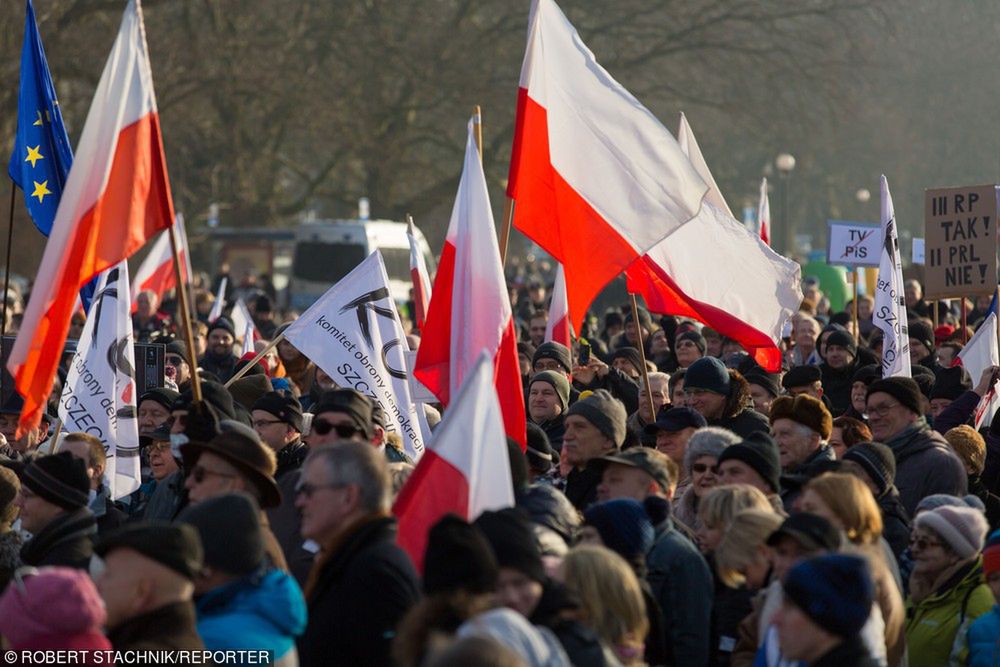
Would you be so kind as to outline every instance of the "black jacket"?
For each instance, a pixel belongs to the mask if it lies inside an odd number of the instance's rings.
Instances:
[[[84,570],[88,570],[93,553],[93,540],[96,535],[97,529],[95,517],[89,509],[81,508],[74,511],[60,514],[22,546],[20,554],[23,564],[37,567],[46,566],[64,566]]]
[[[296,496],[295,488],[299,480],[301,466],[309,452],[308,447],[299,440],[295,440],[277,453],[277,469],[275,475],[275,480],[281,492],[282,501],[279,506],[265,510],[271,530],[281,548],[290,572],[301,586],[305,584],[314,561],[314,554],[303,548],[304,540],[301,534],[301,517],[295,505]]]
[[[309,620],[305,633],[297,640],[301,667],[336,665],[390,665],[390,646],[400,620],[420,596],[418,577],[413,565],[406,553],[395,543],[396,519],[389,517],[377,516],[359,522],[331,553],[316,562],[306,592]]]
[[[754,432],[759,431],[769,432],[770,428],[770,423],[768,417],[748,407],[731,417],[724,417],[717,419],[708,420],[708,425],[722,427],[734,432],[737,435],[744,439]]]
[[[535,424],[545,433],[549,440],[551,446],[557,453],[561,453],[565,428],[565,411],[556,418]]]
[[[204,645],[196,630],[196,615],[193,602],[189,601],[170,604],[125,621],[108,633],[108,637],[114,649],[119,651],[132,650],[203,650]]]
[[[832,408],[831,413],[835,417],[845,414],[851,406],[851,393],[853,382],[853,376],[858,367],[855,361],[840,369],[834,369],[825,362],[820,365],[824,397],[829,399]]]
[[[224,383],[230,379],[235,373],[235,367],[239,360],[237,356],[231,353],[227,356],[219,357],[213,354],[206,352],[202,357],[198,359],[198,366],[204,370],[218,377],[220,383]]]
[[[910,532],[910,518],[901,501],[899,493],[895,486],[891,486],[877,501],[883,519],[883,535],[898,560],[900,556],[908,547]]]
[[[810,664],[809,667],[875,667],[879,664],[871,656],[867,648],[859,637],[854,637],[846,639],[817,660]]]
[[[590,459],[582,470],[574,467],[567,476],[565,491],[565,495],[576,509],[582,512],[597,500],[597,488],[601,481],[604,465],[600,459]]]

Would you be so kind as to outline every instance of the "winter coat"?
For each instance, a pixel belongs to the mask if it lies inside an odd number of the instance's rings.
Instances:
[[[604,466],[602,459],[592,459],[587,462],[582,470],[574,467],[567,476],[565,494],[575,508],[582,512],[597,500],[597,487],[601,482]]]
[[[144,520],[157,520],[170,521],[175,517],[181,507],[184,496],[185,477],[181,470],[177,470],[156,483],[154,488],[140,518]]]
[[[719,578],[713,559],[709,557],[709,564],[713,577],[714,588],[711,619],[711,640],[712,666],[729,666],[731,655],[737,644],[740,622],[753,612],[751,601],[754,594],[744,587],[735,588],[728,586]]]
[[[655,448],[656,440],[656,435],[648,435],[645,430],[647,424],[642,418],[639,412],[637,411],[630,414],[626,422],[627,430],[632,434],[632,438],[644,446]]]
[[[1000,664],[1000,604],[993,606],[991,611],[984,614],[975,620],[969,628],[967,642],[969,655],[968,660],[969,667],[995,667]]]
[[[823,396],[828,398],[832,407],[831,413],[835,418],[845,413],[851,406],[851,391],[853,383],[853,376],[858,366],[854,361],[841,369],[833,369],[825,360],[820,366],[822,376]]]
[[[533,523],[549,529],[555,532],[569,545],[575,542],[576,532],[580,522],[579,514],[563,493],[557,490],[549,484],[537,482],[517,491],[515,495],[515,503],[517,507],[525,511]]]
[[[897,560],[908,547],[910,532],[910,519],[908,513],[902,504],[898,490],[893,484],[883,495],[877,499],[883,522],[883,536],[888,543]]]
[[[239,360],[237,356],[231,353],[220,357],[208,352],[198,359],[198,367],[209,373],[215,375],[220,383],[225,383],[235,374],[235,367]]]
[[[296,494],[295,488],[299,480],[301,466],[309,452],[308,447],[298,439],[285,447],[277,454],[278,466],[275,475],[275,480],[281,492],[282,501],[280,505],[265,511],[273,534],[282,551],[289,570],[300,586],[304,586],[314,561],[315,554],[303,547],[305,541],[301,534],[301,516],[295,505]]]
[[[667,519],[656,526],[653,546],[647,554],[647,578],[654,596],[659,603],[664,615],[664,624],[667,630],[667,650],[672,653],[676,665],[702,667],[709,664],[710,648],[709,634],[712,609],[712,575],[705,560],[692,543],[675,528],[671,519]]]
[[[399,621],[420,596],[418,576],[408,556],[395,542],[396,520],[391,517],[376,515],[360,520],[343,535],[318,559],[311,572],[306,591],[308,606],[308,625],[297,644],[302,667],[334,665],[390,665],[390,646]]]
[[[196,616],[193,603],[188,601],[169,604],[141,615],[132,617],[108,632],[108,637],[114,649],[119,651],[132,650],[203,650],[205,646],[196,629]]]
[[[545,433],[549,440],[551,446],[557,453],[561,453],[565,428],[565,411],[555,418],[536,424]]]
[[[992,591],[983,583],[982,570],[982,558],[981,556],[960,565],[928,594],[921,596],[915,595],[916,581],[911,581],[911,596],[907,603],[906,637],[910,663],[910,667],[941,667],[954,664],[964,664],[968,651],[966,636],[969,627],[974,620],[990,611],[993,605]]]
[[[93,500],[90,504],[90,508],[96,519],[98,535],[103,535],[123,525],[128,520],[126,514],[115,505],[110,498],[107,489],[102,487],[98,492]]]
[[[64,566],[88,571],[93,552],[93,541],[97,531],[96,521],[91,511],[85,507],[74,511],[61,513],[22,546],[20,553],[21,560],[24,564],[36,567],[49,566]]]
[[[279,661],[287,655],[294,656],[295,638],[303,633],[307,622],[305,601],[301,589],[290,574],[272,568],[221,586],[201,596],[196,602],[197,630],[208,650],[252,649],[270,651],[275,660]]]
[[[967,475],[963,464],[942,436],[928,427],[922,419],[884,443],[893,451],[896,461],[895,485],[899,490],[902,503],[909,515],[913,516],[920,500],[933,494],[965,495],[967,488]]]
[[[742,438],[746,438],[754,432],[758,431],[769,432],[770,426],[768,417],[748,407],[733,416],[707,420],[709,426],[716,426],[728,429]]]

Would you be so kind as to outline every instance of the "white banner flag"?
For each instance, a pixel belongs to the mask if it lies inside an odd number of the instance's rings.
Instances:
[[[873,322],[883,333],[881,368],[883,377],[899,376],[911,377],[908,328],[896,223],[893,204],[885,175],[881,179],[881,256],[874,300]]]
[[[400,432],[406,453],[416,461],[424,451],[424,439],[410,394],[405,356],[408,348],[396,307],[389,293],[387,273],[380,253],[376,251],[331,288],[283,332],[285,338],[323,370],[340,386],[355,389],[382,407],[387,417],[387,430]]]
[[[998,349],[997,330],[998,322],[996,313],[991,312],[969,340],[958,355],[962,365],[968,372],[974,385],[978,384],[985,370],[990,367],[1000,365],[1000,349]],[[982,398],[974,414],[976,428],[992,419],[1000,405],[1000,394],[997,390],[997,383],[994,383]]]
[[[225,305],[225,298],[228,282],[228,277],[223,276],[221,280],[216,298],[210,311],[208,318],[209,323],[213,322],[221,316]]]
[[[250,353],[254,353],[254,340],[255,326],[251,315],[248,308],[242,298],[238,299],[231,312],[231,318],[236,334],[242,339],[242,350],[240,356]]]
[[[130,311],[130,292],[127,262],[123,261],[101,274],[88,316],[75,353],[72,359],[58,409],[64,432],[86,432],[100,439],[104,445],[107,458],[105,478],[111,498],[117,500],[135,491],[140,486],[140,463],[135,391],[133,338]]]

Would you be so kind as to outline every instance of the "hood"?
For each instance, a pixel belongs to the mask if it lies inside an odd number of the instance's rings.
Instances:
[[[304,632],[307,620],[307,609],[302,591],[291,575],[279,570],[269,570],[256,585],[251,579],[241,579],[208,592],[197,600],[199,622],[206,617],[217,616],[253,616],[273,627],[278,634],[289,636],[298,636]]]

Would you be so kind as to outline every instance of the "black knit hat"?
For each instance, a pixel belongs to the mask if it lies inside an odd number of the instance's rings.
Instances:
[[[187,345],[181,340],[174,340],[166,345],[165,354],[174,354],[181,357],[190,366],[190,362]]]
[[[483,534],[492,548],[499,567],[513,569],[521,572],[537,582],[545,582],[545,575],[540,548],[529,519],[523,511],[515,508],[509,508],[496,511],[485,511],[473,523]]]
[[[845,348],[852,356],[856,356],[857,352],[857,343],[853,335],[849,332],[845,330],[836,330],[829,335],[826,342],[827,348],[832,345]]]
[[[208,329],[207,334],[210,335],[213,330],[220,329],[224,330],[235,338],[236,336],[235,328],[231,320],[223,316],[221,316],[208,325]]]
[[[89,498],[90,482],[87,472],[86,463],[69,452],[58,453],[37,458],[26,464],[21,472],[21,481],[23,485],[42,498],[66,510],[76,510],[87,506]]]
[[[570,351],[566,346],[554,341],[547,341],[538,346],[532,358],[532,369],[539,359],[551,359],[557,361],[564,370],[568,373],[572,372],[572,360]]]
[[[270,380],[265,374],[254,374],[247,375],[231,382],[228,389],[234,401],[234,410],[236,405],[240,405],[247,410],[251,410],[254,403],[261,397],[274,390]]]
[[[489,543],[479,529],[453,514],[448,514],[432,526],[428,534],[424,560],[423,587],[426,595],[464,590],[474,593],[490,593],[495,590],[498,574],[497,562]]]
[[[578,415],[584,418],[592,424],[606,437],[613,441],[616,448],[620,447],[625,440],[627,429],[627,415],[624,405],[607,391],[603,389],[598,389],[589,396],[578,401],[571,406],[567,412],[567,416]]]
[[[537,425],[529,421],[527,425],[527,447],[525,453],[529,464],[532,470],[543,474],[551,470],[557,459],[551,447],[550,440],[544,431]]]
[[[698,429],[707,426],[707,422],[702,414],[687,406],[671,407],[664,405],[658,412],[654,423],[645,426],[644,433],[649,436],[657,436],[661,431],[670,432],[678,432],[688,428]]]
[[[727,397],[730,390],[730,377],[728,369],[719,359],[712,357],[702,357],[689,366],[684,377],[684,390],[697,389],[713,392]]]
[[[911,367],[911,377],[918,387],[921,394],[929,399],[932,390],[937,378],[935,372],[929,368],[920,364],[913,364]]]
[[[203,400],[210,404],[220,419],[236,419],[236,412],[231,394],[221,383],[203,380],[200,384]],[[173,410],[188,410],[193,400],[192,390],[188,389],[181,393],[174,405]]]
[[[676,337],[675,346],[678,341],[693,341],[703,356],[707,350],[707,342],[703,335],[697,331],[687,331],[680,334]]]
[[[931,390],[929,399],[944,399],[955,400],[963,393],[972,389],[972,380],[965,368],[961,366],[952,366],[954,367],[940,369],[937,374],[937,378]]]
[[[157,387],[147,391],[141,395],[137,403],[137,408],[147,401],[153,401],[165,408],[168,412],[172,410],[177,401],[180,396],[180,393],[165,387]]]
[[[868,364],[857,369],[852,378],[852,384],[856,382],[862,382],[867,386],[881,377],[881,367],[877,364]]]
[[[889,394],[912,412],[919,415],[923,414],[920,399],[921,394],[919,386],[913,379],[902,377],[888,377],[876,381],[868,385],[867,398],[878,392]]]
[[[744,374],[744,377],[749,384],[754,384],[759,386],[766,390],[772,397],[778,397],[781,392],[781,387],[778,374],[769,373],[759,368],[755,368]]]
[[[642,374],[643,365],[639,350],[636,347],[625,346],[615,350],[611,355],[609,363],[620,358],[624,359],[630,363],[638,373]]]
[[[918,320],[908,323],[908,334],[909,338],[914,339],[922,343],[932,353],[935,349],[935,339],[932,325],[926,323]]]
[[[131,549],[191,580],[195,579],[202,571],[204,558],[201,542],[197,531],[192,526],[180,523],[169,523],[162,521],[141,521],[127,524],[110,532],[99,539],[94,548],[95,553],[102,558],[112,551],[121,548]]]
[[[819,367],[814,365],[802,365],[791,368],[784,376],[781,383],[786,390],[790,390],[795,387],[811,385],[816,382],[821,381],[822,373]]]
[[[783,586],[785,598],[801,609],[816,625],[840,637],[852,637],[857,635],[868,620],[873,602],[875,590],[866,560],[857,556],[841,554],[829,554],[805,560],[794,566],[787,574]]]
[[[261,568],[265,561],[266,555],[260,520],[260,508],[252,497],[244,493],[231,493],[206,499],[196,505],[186,507],[177,520],[190,525],[197,530],[203,547],[205,564],[229,574],[240,575],[249,575]]]
[[[862,442],[848,448],[842,458],[846,461],[853,461],[862,467],[878,488],[877,497],[881,497],[893,484],[896,471],[896,463],[894,454],[889,447],[880,443],[870,442]]]
[[[301,433],[303,429],[303,415],[301,405],[295,397],[278,392],[269,392],[260,397],[253,403],[251,411],[261,410],[274,416],[282,422],[291,426],[297,431]]]
[[[771,437],[763,431],[756,431],[741,442],[726,447],[717,459],[720,466],[726,460],[741,461],[755,470],[775,493],[779,492],[781,468],[779,449]]]
[[[318,401],[312,408],[312,413],[317,416],[325,412],[331,412],[347,414],[355,422],[355,426],[363,432],[367,438],[371,438],[373,434],[373,406],[370,400],[358,391],[346,388],[339,388],[323,392]]]
[[[637,308],[639,323],[642,328],[648,331],[652,330],[653,325],[651,316],[648,311],[643,308]],[[633,316],[630,311],[624,318],[624,324],[626,325],[634,320]]]

